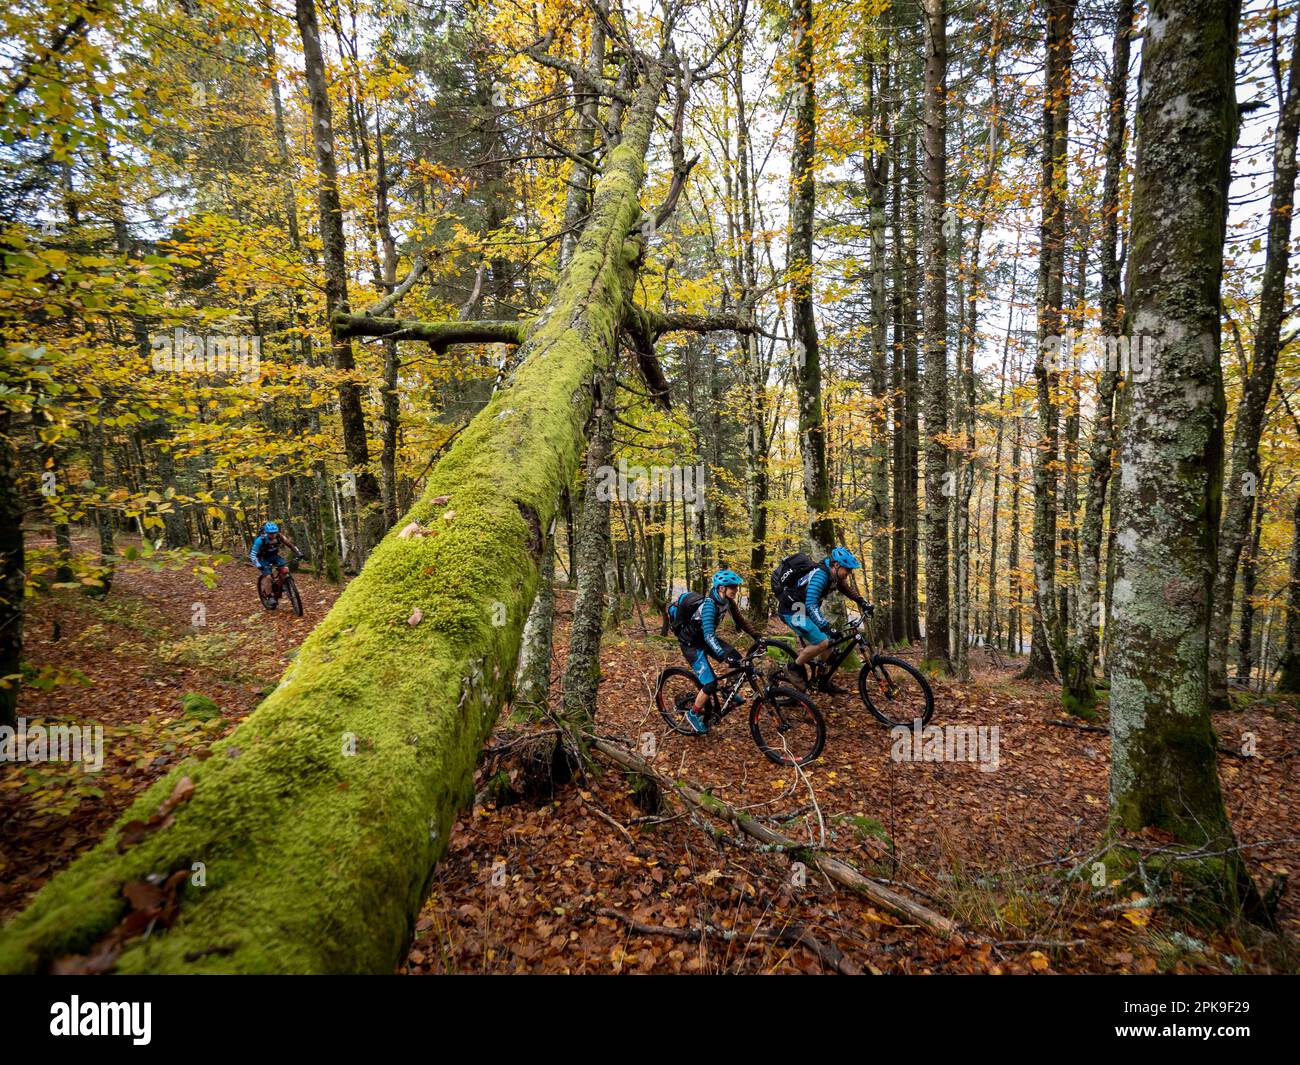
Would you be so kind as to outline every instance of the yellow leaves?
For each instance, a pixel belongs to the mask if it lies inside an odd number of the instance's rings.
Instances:
[[[468,179],[445,167],[424,159],[417,159],[409,162],[410,169],[417,175],[429,181],[462,191],[466,191],[469,186]]]

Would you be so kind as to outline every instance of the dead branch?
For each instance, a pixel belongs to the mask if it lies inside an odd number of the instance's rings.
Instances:
[[[418,320],[374,317],[364,314],[351,314],[336,312],[331,320],[339,337],[367,336],[419,340],[443,349],[452,344],[501,342],[509,344],[523,344],[530,321],[487,320],[442,322],[426,322]]]
[[[579,84],[589,90],[629,105],[634,101],[635,94],[590,72],[583,66],[561,57],[551,55],[546,49],[553,43],[554,35],[552,31],[536,44],[524,49],[525,53],[539,63],[567,74],[575,84]]]
[[[767,931],[756,929],[750,932],[717,928],[709,924],[696,928],[678,928],[647,924],[611,908],[603,907],[596,910],[596,914],[618,920],[627,926],[630,931],[640,935],[662,936],[687,942],[698,942],[706,938],[720,939],[731,942],[743,940],[769,941],[791,946],[798,945],[806,948],[828,967],[841,975],[863,975],[863,970],[832,943],[822,943],[802,925],[793,925],[778,931]]]
[[[693,806],[730,822],[746,834],[776,849],[808,861],[832,880],[861,894],[880,906],[917,924],[940,936],[949,937],[958,931],[958,925],[948,918],[917,903],[870,879],[847,863],[820,853],[762,824],[711,795],[707,796],[698,788],[686,781],[674,782],[656,771],[650,764],[621,746],[599,738],[592,738],[592,747],[625,768],[655,780],[662,787],[674,790]]]
[[[378,317],[385,315],[411,288],[427,268],[427,263],[423,256],[416,256],[412,263],[411,269],[407,277],[382,299],[363,312],[363,316]]]

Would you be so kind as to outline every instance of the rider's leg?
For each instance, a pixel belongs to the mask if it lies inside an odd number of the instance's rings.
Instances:
[[[816,659],[826,656],[831,648],[829,639],[823,639],[820,643],[804,645],[796,657],[796,664],[803,666]]]
[[[694,699],[694,710],[698,713],[702,711],[707,703],[709,697],[716,689],[716,678],[710,665],[706,651],[701,649],[696,652],[691,664],[692,668],[701,684],[701,688]]]
[[[692,708],[685,716],[689,726],[696,734],[705,734],[708,730],[703,717],[703,712],[709,698],[717,690],[717,682],[708,660],[708,656],[703,648],[696,649],[683,646],[683,652],[701,685],[694,700]]]
[[[830,649],[830,640],[824,632],[803,613],[782,615],[783,620],[805,643],[796,655],[796,665],[805,666],[810,662],[829,653]]]

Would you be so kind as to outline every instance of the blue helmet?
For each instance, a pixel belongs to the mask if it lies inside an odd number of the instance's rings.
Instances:
[[[263,524],[262,531],[265,534],[277,534],[281,531],[279,525],[274,522],[268,521]]]
[[[860,568],[860,563],[853,553],[843,546],[838,546],[831,551],[830,561],[851,570]]]
[[[738,586],[743,585],[743,578],[735,572],[729,569],[723,569],[714,574],[711,586],[715,589],[719,587]]]

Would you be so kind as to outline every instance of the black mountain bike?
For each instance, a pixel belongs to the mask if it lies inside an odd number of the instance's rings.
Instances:
[[[746,654],[741,664],[718,677],[718,690],[709,697],[703,712],[703,721],[711,729],[746,700],[741,691],[742,682],[749,682],[749,721],[751,736],[763,755],[778,765],[806,765],[820,756],[825,742],[825,724],[819,711],[807,696],[793,688],[774,685],[755,668],[754,659],[766,651],[766,640],[757,642]],[[654,699],[663,718],[674,731],[688,735],[698,735],[686,719],[702,686],[692,671],[683,667],[668,667],[660,673]]]
[[[296,616],[302,617],[304,612],[301,597],[291,573],[285,573],[282,577],[277,567],[271,574],[259,574],[258,585],[258,594],[264,608],[268,610],[276,610],[281,598],[287,598]],[[303,557],[299,555],[295,559]]]
[[[885,725],[914,727],[916,720],[923,726],[929,723],[934,711],[934,696],[928,680],[916,667],[902,659],[880,654],[876,649],[865,618],[849,620],[850,632],[832,643],[829,655],[808,665],[809,686],[815,689],[831,677],[856,648],[863,661],[858,677],[858,693],[871,714]],[[793,669],[797,650],[791,642],[782,640],[766,640],[771,655],[782,667],[787,677],[797,678],[799,674]],[[806,641],[800,638],[800,646],[806,645]]]

